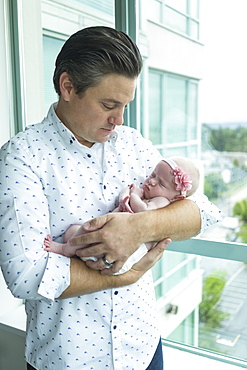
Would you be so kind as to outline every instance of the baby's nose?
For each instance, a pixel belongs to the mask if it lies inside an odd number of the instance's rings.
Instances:
[[[151,178],[149,182],[151,186],[157,185],[156,184],[156,180],[152,178]]]

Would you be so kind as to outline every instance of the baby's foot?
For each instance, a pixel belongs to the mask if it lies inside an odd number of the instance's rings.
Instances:
[[[64,244],[53,241],[50,235],[47,235],[44,241],[45,248],[43,249],[48,252],[53,252],[59,254],[63,254],[63,246]]]
[[[53,243],[51,236],[52,235],[47,235],[44,241],[45,248],[44,249],[49,252],[50,250],[51,252],[52,245],[52,241]]]

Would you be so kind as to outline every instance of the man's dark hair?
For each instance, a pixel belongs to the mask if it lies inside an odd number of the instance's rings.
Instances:
[[[83,95],[88,88],[96,86],[100,83],[103,76],[114,73],[130,78],[135,78],[140,74],[142,66],[142,58],[139,49],[129,36],[122,32],[109,27],[99,26],[85,28],[75,33],[66,41],[56,59],[55,68],[53,79],[55,89],[58,95],[61,96],[59,84],[60,77],[63,72],[67,72],[70,80],[78,95]]]

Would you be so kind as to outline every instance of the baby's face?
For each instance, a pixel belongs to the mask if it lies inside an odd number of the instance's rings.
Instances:
[[[175,184],[173,181],[174,178],[173,171],[169,165],[165,162],[161,160],[155,168],[151,175],[145,180],[143,185],[144,197],[145,199],[149,199],[160,196],[169,199],[167,200],[171,200],[178,194],[181,192],[175,190]]]

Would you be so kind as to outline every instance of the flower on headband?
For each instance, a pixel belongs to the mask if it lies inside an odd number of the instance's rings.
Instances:
[[[174,181],[176,185],[176,190],[181,191],[181,193],[191,189],[192,187],[192,182],[190,179],[189,175],[185,173],[179,168],[178,167],[174,169],[173,168]]]

